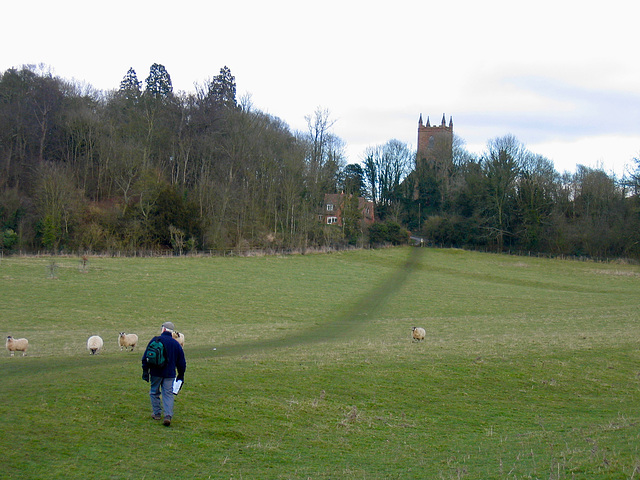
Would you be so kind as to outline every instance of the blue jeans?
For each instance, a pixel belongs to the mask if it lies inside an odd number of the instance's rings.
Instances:
[[[162,408],[164,408],[164,415],[166,416],[173,417],[174,396],[172,389],[174,378],[167,378],[151,376],[150,379],[150,397],[153,415],[162,415]],[[162,395],[162,406],[160,399]]]

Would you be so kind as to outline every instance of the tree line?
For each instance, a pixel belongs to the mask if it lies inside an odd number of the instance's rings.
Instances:
[[[516,249],[582,255],[639,257],[639,224],[638,169],[621,181],[599,170],[580,167],[575,174],[558,174],[549,160],[529,152],[511,135],[489,141],[485,153],[476,157],[465,150],[461,139],[455,138],[453,151],[444,151],[432,162],[421,161],[407,144],[395,140],[368,148],[361,163],[347,163],[344,142],[333,133],[330,113],[320,108],[306,117],[307,131],[292,131],[283,120],[254,108],[249,95],[237,100],[235,78],[226,66],[190,93],[174,92],[169,73],[162,64],[152,64],[144,83],[131,68],[116,89],[106,92],[54,76],[45,67],[27,66],[7,70],[0,75],[0,246],[3,251],[101,252],[155,250],[187,251],[250,248],[302,249],[319,246],[406,241],[410,232],[437,244],[488,248],[496,250]],[[323,225],[319,220],[324,194],[341,192],[373,200],[378,224],[366,228],[349,202],[344,202],[342,226]]]
[[[485,153],[479,156],[469,155],[455,139],[452,154],[441,156],[431,163],[418,163],[413,181],[400,193],[404,204],[401,217],[409,229],[417,229],[434,242],[446,245],[485,247],[498,251],[505,250],[598,257],[640,257],[640,225],[640,159],[634,159],[635,169],[619,180],[601,170],[579,165],[574,173],[558,173],[549,159],[529,151],[512,134],[489,140]]]

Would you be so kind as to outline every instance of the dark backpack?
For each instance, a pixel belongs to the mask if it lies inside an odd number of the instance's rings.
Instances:
[[[149,344],[147,348],[145,353],[147,365],[151,368],[162,368],[166,365],[166,361],[165,348],[162,342],[157,338],[159,337],[154,337]]]

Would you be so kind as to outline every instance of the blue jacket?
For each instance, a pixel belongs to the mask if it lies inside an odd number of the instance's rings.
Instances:
[[[142,368],[144,372],[149,371],[151,376],[167,378],[176,378],[176,369],[178,378],[183,378],[186,368],[186,362],[183,349],[179,343],[172,336],[171,332],[166,331],[156,338],[160,340],[163,344],[165,348],[165,354],[167,361],[165,366],[160,369],[154,367],[150,368],[147,364],[146,357],[146,349],[142,358]],[[147,346],[152,342],[152,338]]]

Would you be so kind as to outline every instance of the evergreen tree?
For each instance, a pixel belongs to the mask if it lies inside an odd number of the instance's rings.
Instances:
[[[341,177],[342,189],[344,193],[358,197],[364,196],[365,189],[364,182],[364,173],[360,164],[349,164],[343,169]]]
[[[120,93],[128,100],[136,100],[140,97],[141,93],[141,82],[138,80],[137,75],[134,69],[130,68],[127,73],[124,77],[120,84]]]
[[[348,194],[343,198],[342,211],[342,227],[344,236],[349,244],[355,245],[362,235],[362,213],[359,207],[359,200],[358,196],[352,194]]]
[[[209,94],[210,96],[216,104],[227,107],[236,107],[236,87],[235,78],[231,73],[230,69],[225,65],[220,71],[219,75],[213,78],[209,86]]]
[[[150,73],[146,80],[146,88],[145,93],[146,93],[154,98],[167,98],[171,96],[173,92],[172,82],[169,74],[164,66],[155,62],[150,69]]]

